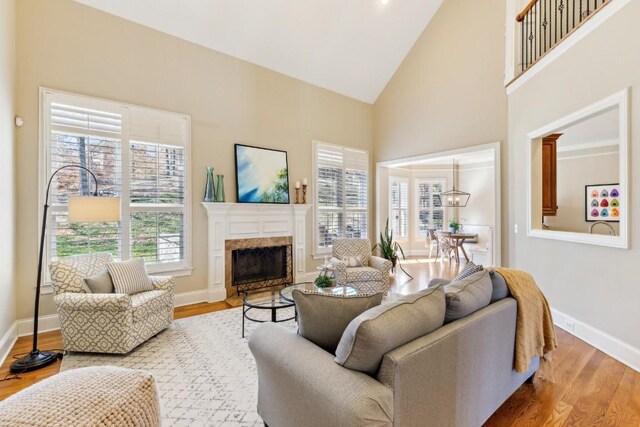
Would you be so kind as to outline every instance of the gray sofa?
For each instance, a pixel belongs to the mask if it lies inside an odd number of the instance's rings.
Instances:
[[[388,352],[384,357],[379,372],[374,377],[339,366],[334,360],[334,356],[302,337],[275,324],[264,324],[251,335],[249,345],[257,364],[259,382],[258,413],[270,427],[304,426],[481,426],[503,402],[527,380],[532,377],[539,365],[539,360],[534,357],[527,372],[517,374],[513,369],[517,304],[513,298],[506,296],[466,317],[447,324],[432,332]]]

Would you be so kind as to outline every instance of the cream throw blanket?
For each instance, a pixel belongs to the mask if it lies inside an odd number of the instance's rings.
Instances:
[[[515,346],[515,356],[514,367],[517,372],[524,372],[528,369],[531,358],[536,356],[541,357],[539,375],[552,381],[552,373],[550,367],[551,353],[557,346],[555,331],[548,302],[530,274],[520,270],[501,268],[495,270],[503,276],[511,294],[517,303],[517,312]]]

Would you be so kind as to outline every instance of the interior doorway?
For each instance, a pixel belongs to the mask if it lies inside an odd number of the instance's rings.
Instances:
[[[437,261],[428,244],[428,228],[449,231],[449,225],[460,224],[462,233],[476,237],[466,239],[462,245],[469,260],[485,265],[501,265],[501,193],[500,142],[420,155],[390,161],[378,162],[376,166],[376,237],[383,230],[388,219],[396,241],[401,245],[406,255],[425,257],[430,255],[433,262]],[[464,193],[469,193],[468,202]]]

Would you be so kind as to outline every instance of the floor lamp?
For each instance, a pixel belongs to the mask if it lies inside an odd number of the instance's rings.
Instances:
[[[48,204],[51,184],[55,175],[63,169],[74,168],[85,170],[91,175],[95,184],[95,190],[92,196],[82,197],[69,197],[68,210],[68,219],[70,223],[85,222],[111,222],[120,220],[120,197],[98,197],[98,180],[92,171],[82,165],[66,165],[56,170],[51,176],[47,185],[41,230],[34,313],[33,342],[32,352],[18,359],[12,363],[10,369],[12,373],[21,373],[36,370],[53,363],[58,357],[55,352],[39,351],[37,342],[40,290],[41,290],[43,255],[49,205]]]

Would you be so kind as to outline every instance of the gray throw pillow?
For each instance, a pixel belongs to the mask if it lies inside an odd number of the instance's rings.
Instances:
[[[296,289],[292,293],[296,305],[298,325],[298,334],[327,351],[334,354],[345,329],[353,319],[370,308],[380,305],[383,295],[379,293],[371,295],[345,297],[312,293],[306,293]]]
[[[346,368],[363,372],[374,376],[379,369],[385,354],[398,347],[435,330],[443,325],[445,310],[445,296],[442,287],[438,286],[423,290],[417,293],[402,297],[392,302],[386,303],[366,311],[352,321],[347,327],[337,347],[335,361]]]
[[[488,269],[492,283],[492,292],[490,304],[502,299],[510,295],[510,292],[504,278],[501,274],[497,272],[493,269]]]
[[[103,270],[93,276],[84,279],[83,288],[88,293],[114,293],[114,286],[110,275],[107,269],[103,269]]]
[[[114,285],[115,293],[126,294],[132,295],[140,292],[154,290],[153,285],[148,275],[145,264],[143,259],[138,258],[127,261],[106,263],[106,266],[112,279]]]
[[[444,290],[446,295],[446,307],[445,324],[466,316],[486,306],[490,303],[492,292],[492,282],[488,271],[484,270],[475,273],[461,280],[452,282],[444,286]]]

